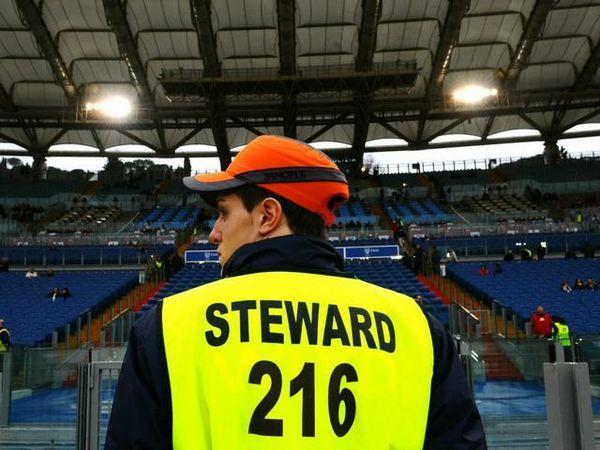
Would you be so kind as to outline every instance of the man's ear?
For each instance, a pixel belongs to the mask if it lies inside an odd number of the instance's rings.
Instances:
[[[282,227],[287,228],[287,221],[283,212],[282,207],[279,201],[271,197],[268,197],[259,204],[257,208],[259,224],[258,232],[261,236],[266,237],[274,234],[278,234]]]

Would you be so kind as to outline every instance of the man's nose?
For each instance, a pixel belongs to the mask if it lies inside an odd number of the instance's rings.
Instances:
[[[209,235],[209,241],[213,244],[218,245],[221,241],[221,235],[220,231],[217,230],[214,226]]]

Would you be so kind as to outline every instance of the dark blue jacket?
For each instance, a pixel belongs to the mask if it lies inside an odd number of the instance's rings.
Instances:
[[[172,413],[169,378],[162,334],[161,303],[147,312],[134,325],[120,375],[110,417],[105,450],[146,449],[172,449]],[[464,373],[451,337],[437,320],[426,313],[431,332],[434,350],[434,370],[431,386],[431,396],[424,450],[483,450],[487,448],[480,416],[470,394]],[[343,261],[333,247],[325,241],[299,236],[286,236],[248,244],[238,249],[223,268],[223,278],[254,272],[282,270],[317,273],[339,276],[351,276],[343,273]]]

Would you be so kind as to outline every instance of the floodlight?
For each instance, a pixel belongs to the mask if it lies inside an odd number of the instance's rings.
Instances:
[[[99,102],[95,103],[90,102],[86,103],[86,111],[97,111],[106,116],[113,118],[123,118],[129,115],[132,110],[132,105],[130,101],[123,97],[116,96],[107,98]]]
[[[461,103],[466,103],[470,104],[474,103],[478,103],[489,97],[496,96],[498,93],[497,89],[493,88],[486,88],[481,86],[473,85],[471,86],[467,86],[456,90],[453,95],[454,100]]]

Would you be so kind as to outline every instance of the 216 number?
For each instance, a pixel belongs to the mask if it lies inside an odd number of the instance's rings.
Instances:
[[[282,376],[281,371],[277,365],[270,361],[263,360],[255,363],[250,371],[249,383],[260,385],[264,375],[268,375],[271,380],[271,386],[264,398],[260,401],[252,415],[249,426],[249,433],[266,436],[283,436],[283,420],[266,417],[277,402],[281,393],[282,385]],[[353,393],[347,388],[339,389],[344,376],[347,382],[358,382],[357,372],[352,365],[344,363],[335,367],[330,377],[328,389],[328,407],[330,422],[333,430],[337,436],[341,437],[348,433],[353,424],[356,413],[356,403]],[[315,437],[315,372],[314,363],[305,363],[300,373],[290,383],[290,398],[302,390],[302,437]],[[341,403],[345,404],[345,417],[340,421],[339,412]]]

